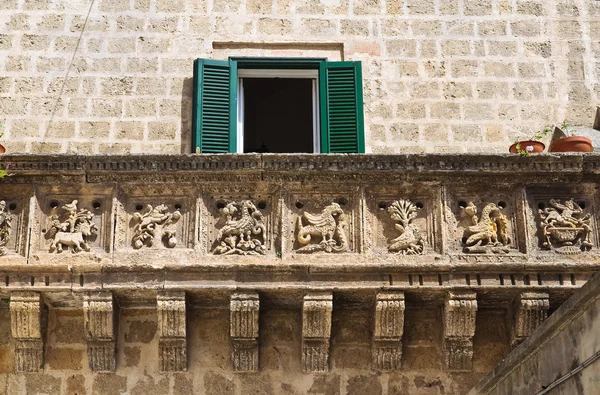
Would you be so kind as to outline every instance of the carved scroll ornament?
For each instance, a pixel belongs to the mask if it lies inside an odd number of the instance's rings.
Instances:
[[[225,220],[225,225],[219,229],[216,241],[217,245],[214,250],[214,254],[231,255],[229,254],[252,255],[264,255],[266,251],[265,243],[266,233],[266,229],[263,219],[263,215],[250,200],[244,200],[238,203],[232,201],[218,211]]]
[[[297,240],[302,246],[296,251],[300,253],[310,253],[319,251],[330,252],[343,252],[348,250],[348,243],[345,231],[346,224],[343,211],[340,205],[334,202],[324,208],[320,214],[316,215],[305,212],[297,218],[296,230]]]
[[[6,244],[8,243],[11,230],[11,223],[13,216],[7,210],[5,201],[0,201],[0,256],[3,256],[7,254]]]
[[[395,227],[401,235],[392,240],[388,249],[390,252],[397,253],[404,255],[411,255],[422,254],[423,250],[423,240],[419,233],[418,229],[410,223],[417,215],[417,206],[408,200],[399,200],[393,202],[388,208],[391,219],[398,222]]]
[[[562,205],[558,200],[550,199],[550,206],[538,211],[540,219],[540,227],[544,238],[543,247],[550,250],[553,249],[558,253],[563,254],[577,254],[583,251],[589,250],[593,247],[590,240],[591,228],[591,214],[584,214],[583,210],[573,199],[565,201]]]
[[[46,237],[53,239],[52,240],[49,251],[52,252],[62,252],[64,248],[70,249],[74,254],[83,250],[91,251],[87,240],[97,234],[98,228],[92,221],[95,215],[86,209],[77,209],[78,200],[73,200],[72,203],[66,204],[61,208],[66,211],[65,221],[61,222],[60,217],[55,215],[51,217],[52,222]]]
[[[137,212],[133,214],[133,219],[136,223],[133,228],[134,235],[132,241],[133,247],[138,250],[145,245],[151,248],[158,234],[166,247],[173,248],[177,245],[176,230],[175,225],[181,217],[181,213],[177,210],[169,214],[167,206],[163,204],[153,207],[148,204],[141,213]]]
[[[464,246],[464,252],[469,253],[507,253],[509,250],[508,246],[510,240],[507,234],[507,229],[508,219],[501,211],[502,209],[493,203],[487,204],[482,211],[478,220],[477,215],[478,208],[470,201],[467,206],[463,208],[461,215],[469,219],[471,224],[464,229],[463,234],[462,242]]]

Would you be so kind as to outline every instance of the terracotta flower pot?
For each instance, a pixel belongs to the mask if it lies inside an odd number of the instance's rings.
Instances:
[[[521,151],[525,151],[531,153],[539,153],[544,152],[545,146],[542,142],[534,140],[529,140],[525,141],[520,141],[511,145],[508,152],[515,153],[520,153],[517,149],[517,145],[519,145]]]
[[[6,153],[5,152],[6,150],[4,146],[0,144],[0,154]]]
[[[550,152],[592,152],[593,148],[591,140],[588,138],[580,136],[571,136],[555,140],[550,146]]]

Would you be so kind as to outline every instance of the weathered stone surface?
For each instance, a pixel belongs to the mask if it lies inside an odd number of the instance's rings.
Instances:
[[[204,376],[204,390],[207,395],[234,394],[235,389],[234,383],[226,377],[211,371],[208,371]]]
[[[11,332],[13,337],[16,341],[14,350],[15,356],[15,368],[16,372],[36,372],[44,366],[45,317],[44,306],[40,294],[33,292],[16,292],[11,295],[9,307],[11,315]]]
[[[113,305],[113,294],[110,292],[99,292],[84,295],[83,309],[84,313],[84,318],[87,340],[88,359],[90,370],[98,372],[111,372],[116,370],[116,335],[115,333],[116,321],[115,309]]]
[[[230,333],[232,340],[232,358],[234,370],[239,371],[254,371],[258,370],[259,352],[258,344],[259,328],[259,312],[260,306],[259,295],[256,293],[236,293],[231,295],[230,304]]]
[[[540,326],[547,317],[549,306],[549,295],[546,293],[523,293],[518,295],[514,303],[513,322],[511,329],[511,345],[515,346],[530,336],[537,327]]]
[[[331,333],[331,316],[333,308],[331,293],[310,293],[305,296],[303,301],[302,334],[302,370],[306,372],[319,371],[328,371],[329,344]]]
[[[472,292],[449,292],[446,298],[444,309],[444,334],[445,364],[447,369],[454,371],[471,370],[472,366],[473,348],[473,337],[475,333],[475,326],[477,307],[477,295]]]
[[[127,390],[127,377],[118,375],[113,373],[100,373],[95,376],[92,387],[92,395],[119,395],[123,392]]]
[[[186,315],[186,301],[184,292],[164,292],[159,294],[157,300],[158,322],[159,346],[159,365],[161,371],[185,371],[187,368],[187,348]]]

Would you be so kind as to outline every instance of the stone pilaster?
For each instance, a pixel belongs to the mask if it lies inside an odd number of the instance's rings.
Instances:
[[[158,333],[159,335],[159,367],[161,372],[178,371],[187,371],[187,351],[186,328],[186,301],[185,292],[181,291],[167,291],[160,292],[157,296]]]
[[[473,346],[473,337],[475,333],[475,329],[477,305],[476,293],[465,291],[449,291],[446,297],[444,308],[444,342],[445,364],[446,369],[452,371],[468,371],[472,369]]]
[[[333,305],[333,296],[331,292],[319,293],[308,293],[304,298],[303,303],[302,332],[302,370],[305,372],[321,372],[328,371],[328,367],[329,345],[331,333],[331,321]]]
[[[237,371],[258,371],[258,358],[259,312],[260,306],[259,295],[255,292],[232,293],[230,300],[230,333],[232,341],[232,351],[233,369]]]
[[[100,292],[91,292],[84,295],[83,305],[85,330],[87,341],[89,368],[95,372],[113,372],[116,368],[116,359],[115,355],[116,347],[116,323],[117,319],[112,292],[108,291],[102,291]]]
[[[16,340],[15,349],[15,372],[36,372],[43,368],[44,362],[45,317],[44,306],[40,294],[35,292],[13,292],[10,298],[11,330],[12,336]]]
[[[533,333],[533,331],[547,318],[547,314],[549,307],[549,294],[545,293],[530,293],[526,292],[518,295],[514,303],[512,327],[511,328],[511,343],[514,348]]]
[[[372,361],[374,369],[383,370],[395,370],[400,369],[402,353],[402,339],[403,333],[405,304],[404,299],[404,293],[400,292],[381,292],[376,295],[376,300],[374,326],[374,333],[372,349]]]

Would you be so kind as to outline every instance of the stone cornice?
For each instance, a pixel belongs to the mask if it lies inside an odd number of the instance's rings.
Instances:
[[[480,177],[491,176],[514,177],[518,174],[528,175],[527,179],[511,181],[518,183],[542,183],[550,180],[594,178],[600,171],[600,154],[545,154],[526,157],[508,154],[495,155],[481,154],[422,154],[400,155],[350,154],[249,154],[125,155],[4,155],[0,163],[0,168],[7,169],[16,175],[2,183],[24,183],[23,176],[39,183],[39,176],[86,176],[89,182],[118,180],[135,181],[130,177],[141,174],[150,175],[158,181],[162,179],[180,181],[233,179],[248,181],[267,181],[286,180],[291,181],[330,180],[363,181],[381,178],[410,181],[425,178],[433,180],[438,177],[463,178],[476,174]]]

